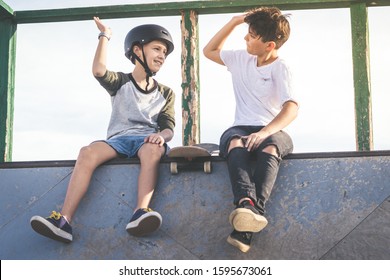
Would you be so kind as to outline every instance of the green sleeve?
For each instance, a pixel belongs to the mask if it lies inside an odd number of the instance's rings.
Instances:
[[[103,88],[105,88],[108,93],[112,96],[114,96],[119,89],[126,83],[130,80],[130,79],[129,75],[121,72],[117,72],[109,71],[107,70],[103,77],[95,77]]]
[[[165,105],[162,109],[160,113],[157,121],[159,126],[160,131],[164,130],[165,129],[169,129],[173,131],[175,126],[175,110],[174,106],[175,104],[175,96],[174,92],[170,88],[163,85],[159,84],[159,89],[160,91],[163,95],[166,100],[166,104]]]

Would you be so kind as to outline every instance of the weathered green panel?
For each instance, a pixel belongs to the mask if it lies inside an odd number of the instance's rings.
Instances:
[[[13,15],[13,10],[5,3],[3,2],[5,1],[0,0],[0,18],[11,18]]]
[[[195,1],[173,2],[107,6],[59,9],[38,10],[30,11],[15,11],[17,23],[24,23],[52,22],[65,21],[89,20],[96,15],[106,19],[111,18],[145,17],[156,16],[165,16],[180,15],[182,10],[193,10],[200,14],[210,14],[233,13],[242,12],[250,8],[260,6],[277,6],[283,10],[306,9],[337,8],[349,8],[352,3],[366,3],[367,6],[373,6],[390,5],[390,0],[367,1],[355,0],[239,0],[235,1],[227,0],[217,0],[213,1]]]
[[[182,15],[182,21],[181,25],[182,29],[182,58],[181,56],[182,64],[182,102],[183,134],[182,139],[183,145],[190,145],[200,143],[200,111],[199,62],[199,43],[198,20],[198,14],[194,11],[185,11]]]
[[[0,162],[11,161],[12,155],[12,145],[13,123],[14,101],[15,69],[16,41],[16,25],[10,19],[0,20],[0,96]]]
[[[364,3],[360,4],[352,4],[351,9],[352,41],[353,63],[354,84],[355,96],[355,103],[356,147],[358,151],[367,151],[372,150],[373,146],[372,115],[371,92],[370,79],[369,43],[368,24],[368,15],[367,8]]]

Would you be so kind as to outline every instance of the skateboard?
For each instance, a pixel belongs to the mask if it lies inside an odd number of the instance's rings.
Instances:
[[[211,157],[219,155],[219,145],[213,144],[203,143],[205,144],[197,144],[189,146],[182,146],[173,148],[168,152],[167,156],[173,160],[170,163],[170,170],[171,174],[178,174],[179,170],[191,169],[202,169],[206,173],[212,173]]]

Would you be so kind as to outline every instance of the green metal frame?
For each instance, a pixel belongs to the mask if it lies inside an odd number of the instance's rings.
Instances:
[[[0,156],[0,162],[7,161],[11,161],[12,157],[13,127],[14,104],[15,67],[16,47],[16,32],[17,26],[14,21],[12,9],[0,0]]]
[[[204,1],[192,1],[142,4],[107,6],[78,8],[60,9],[55,9],[32,11],[15,11],[16,23],[29,23],[52,22],[67,21],[86,20],[90,20],[92,16],[97,15],[103,18],[118,18],[137,17],[166,16],[181,15],[181,11],[193,10],[199,14],[216,14],[242,12],[250,8],[260,6],[277,6],[284,10],[314,9],[337,8],[348,8],[353,4],[365,4],[367,7],[372,6],[381,6],[390,5],[388,0],[365,1],[357,0],[237,0],[233,1],[229,0],[208,0]]]
[[[356,131],[356,150],[361,151],[371,150],[373,145],[372,130],[369,52],[367,7],[378,6],[390,6],[390,0],[363,1],[359,0],[244,0],[231,1],[221,0],[174,2],[91,7],[24,11],[13,11],[4,1],[0,0],[0,162],[12,160],[12,138],[16,42],[16,30],[18,24],[85,20],[89,20],[94,16],[99,16],[106,19],[119,18],[165,16],[181,15],[184,22],[182,58],[184,72],[182,85],[183,93],[187,90],[191,96],[187,99],[183,99],[183,117],[188,115],[188,119],[183,126],[183,144],[187,145],[200,141],[199,106],[199,71],[198,60],[186,56],[186,54],[199,55],[197,21],[191,22],[190,15],[232,13],[239,12],[258,6],[276,6],[283,10],[322,9],[333,8],[350,8],[351,13],[353,66],[355,93]],[[185,35],[188,31],[192,36],[191,40],[197,43],[188,43]]]
[[[367,7],[361,3],[351,5],[351,20],[353,49],[353,70],[355,94],[355,135],[357,151],[368,151],[372,150],[373,146],[372,112],[371,99],[370,63],[369,42],[368,16]]]
[[[198,15],[194,10],[191,10],[182,12],[182,52],[182,121],[182,132],[183,130],[182,141],[183,145],[191,145],[200,143],[200,94],[199,71],[199,64]]]

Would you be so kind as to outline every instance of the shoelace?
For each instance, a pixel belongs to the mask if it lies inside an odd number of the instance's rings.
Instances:
[[[62,215],[59,213],[55,211],[52,211],[50,216],[48,217],[50,218],[54,218],[55,220],[59,220],[60,219]]]

